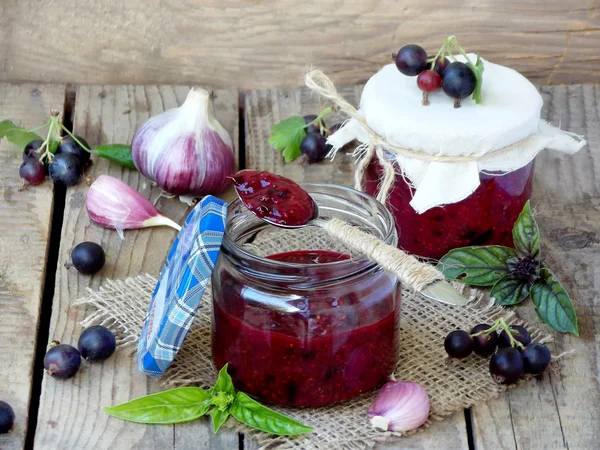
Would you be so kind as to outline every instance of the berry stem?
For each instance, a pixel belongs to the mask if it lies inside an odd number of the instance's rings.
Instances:
[[[58,119],[58,115],[52,110],[50,120],[48,124],[48,130],[46,138],[42,144],[41,148],[45,149],[40,158],[40,162],[44,162],[44,160],[51,162],[54,156],[51,150],[51,146],[52,142],[57,142],[60,138],[58,132],[60,129],[58,125],[59,121]]]
[[[84,145],[61,123],[59,122],[60,127],[79,145],[85,150],[91,153],[91,149],[87,148],[88,147]]]
[[[517,347],[521,349],[521,350],[525,348],[523,344],[516,340],[513,336],[514,333],[515,335],[518,331],[511,329],[508,324],[507,324],[503,318],[499,318],[498,321],[503,329],[507,334],[509,337],[511,345],[511,347]]]
[[[426,106],[429,105],[428,95],[429,93],[425,91],[423,91],[422,105]]]

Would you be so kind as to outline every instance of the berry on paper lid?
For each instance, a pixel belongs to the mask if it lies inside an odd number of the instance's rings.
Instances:
[[[137,357],[139,371],[157,378],[169,367],[182,345],[196,315],[206,287],[215,265],[224,235],[227,210],[227,203],[213,196],[206,196],[190,213],[173,244],[161,273],[150,303],[138,346]]]

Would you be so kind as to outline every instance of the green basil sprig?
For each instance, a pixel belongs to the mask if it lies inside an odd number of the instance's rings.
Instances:
[[[111,416],[121,419],[138,423],[153,424],[173,424],[194,420],[207,414],[211,416],[214,434],[218,431],[230,416],[249,426],[265,432],[280,435],[293,435],[311,432],[312,428],[262,405],[242,392],[237,392],[228,373],[227,364],[220,370],[216,384],[207,391],[197,387],[181,387],[142,397],[111,407],[104,408],[104,412]]]
[[[542,262],[539,229],[531,210],[529,200],[525,205],[513,228],[513,238],[515,249],[499,246],[465,247],[452,250],[442,257],[438,267],[449,280],[457,280],[470,285],[492,287],[490,294],[497,304],[505,306],[516,305],[531,295],[538,317],[556,331],[579,335],[577,316],[570,298],[563,286]]]

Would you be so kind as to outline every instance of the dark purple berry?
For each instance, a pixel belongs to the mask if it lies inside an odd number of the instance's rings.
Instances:
[[[54,182],[66,186],[72,186],[78,183],[82,173],[82,168],[80,160],[74,155],[68,153],[56,154],[49,166],[49,173]]]
[[[494,354],[490,360],[490,372],[494,380],[495,381],[500,384],[511,384],[519,380],[524,371],[524,358],[520,351],[515,348],[510,347],[506,348],[501,348]]]
[[[70,345],[64,344],[59,344],[49,349],[44,358],[44,367],[49,375],[56,378],[63,379],[67,379],[72,377],[76,374],[80,367],[81,361],[81,357],[79,351]]]
[[[534,343],[526,346],[522,353],[524,360],[524,372],[536,375],[540,374],[549,366],[551,359],[551,353],[549,349],[546,345]]]
[[[487,335],[483,334],[471,338],[474,340],[474,348],[473,350],[477,355],[486,357],[492,355],[496,351],[497,345],[498,335],[495,330]],[[492,327],[488,324],[477,324],[471,331],[471,335],[487,330]]]
[[[319,134],[309,134],[303,138],[300,145],[301,152],[309,163],[313,163],[321,161],[325,158],[331,149],[331,147],[326,143],[327,138]]]
[[[13,427],[15,419],[15,414],[13,408],[7,403],[3,401],[0,401],[0,434],[4,434],[10,432]]]
[[[437,72],[439,74],[443,76],[445,70],[449,64],[451,62],[445,57],[439,57],[435,62],[433,66],[433,70]],[[431,68],[431,63],[429,63],[428,67]]]
[[[457,100],[463,99],[471,95],[475,89],[476,83],[476,78],[474,73],[470,67],[466,64],[461,62],[451,62],[446,68],[443,75],[442,84],[443,91],[449,96]]]
[[[30,158],[22,163],[19,169],[19,174],[21,178],[25,180],[28,184],[33,185],[39,185],[45,180],[46,176],[46,170],[45,165],[38,160],[33,158]]]
[[[78,349],[82,357],[89,361],[101,361],[110,357],[114,352],[116,348],[116,341],[115,336],[108,328],[101,326],[91,326],[83,331],[78,341]]]
[[[95,274],[104,266],[106,257],[104,249],[98,244],[93,242],[83,242],[74,247],[71,253],[71,257],[73,265],[80,273],[87,274]]]
[[[307,126],[305,130],[307,134],[321,134],[321,127],[326,130],[326,126],[325,123],[322,118],[319,121]],[[312,122],[317,119],[318,115],[307,115],[303,117],[305,121],[306,125]]]
[[[406,76],[415,76],[427,69],[427,54],[423,48],[414,44],[410,44],[402,47],[395,56],[395,63],[399,71]]]
[[[512,333],[513,338],[520,342],[524,347],[530,344],[531,340],[530,336],[528,332],[524,327],[515,325],[510,325],[509,327],[512,331],[516,331],[516,333]],[[507,333],[503,330],[500,334],[498,340],[498,347],[502,348],[511,346],[510,339]]]
[[[90,153],[86,150],[80,145],[70,136],[63,136],[59,144],[57,149],[56,154],[70,154],[78,158],[83,168],[85,167],[90,158]],[[77,140],[87,148],[90,149],[89,144],[81,136],[76,136]]]
[[[448,334],[444,342],[444,347],[447,353],[450,357],[462,359],[468,356],[472,353],[474,346],[474,342],[469,333],[463,330],[455,330]]]
[[[39,160],[43,152],[41,148],[43,141],[40,139],[29,142],[27,145],[26,144],[22,157],[24,162],[30,159],[35,159]]]

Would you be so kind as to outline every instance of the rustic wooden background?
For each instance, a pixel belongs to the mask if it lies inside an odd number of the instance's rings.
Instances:
[[[432,0],[144,0],[113,1],[104,0],[0,0],[0,81],[45,83],[174,84],[200,83],[217,87],[248,88],[301,85],[301,73],[311,64],[334,76],[338,85],[362,82],[389,60],[389,55],[403,44],[416,42],[433,53],[448,34],[457,34],[462,45],[470,51],[481,52],[491,61],[511,66],[535,82],[546,84],[597,82],[600,76],[600,21],[599,0],[466,0],[459,2]]]

